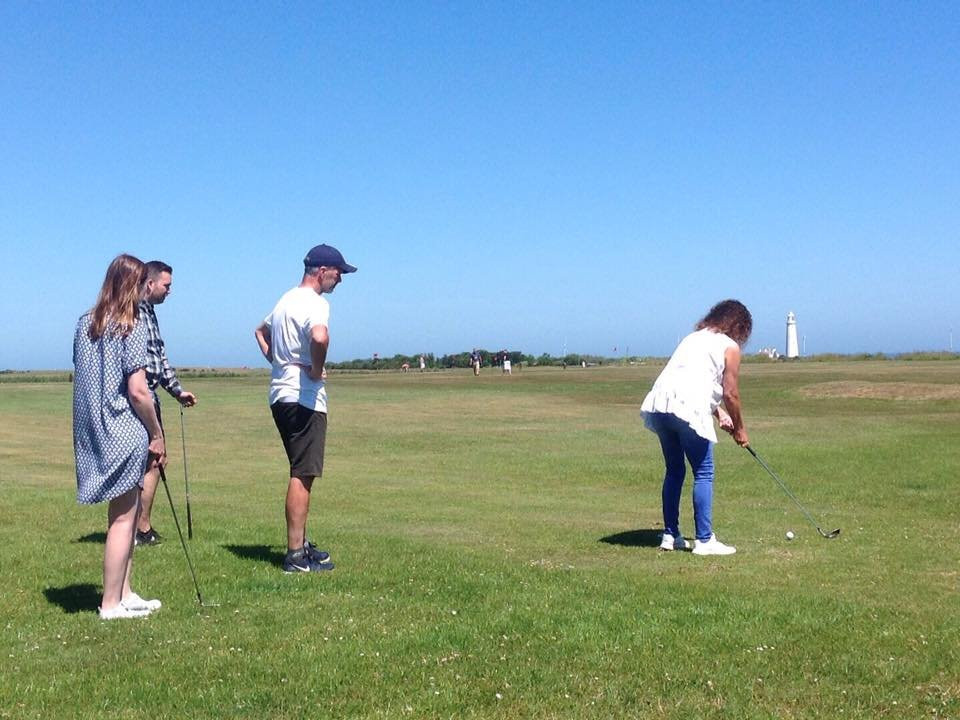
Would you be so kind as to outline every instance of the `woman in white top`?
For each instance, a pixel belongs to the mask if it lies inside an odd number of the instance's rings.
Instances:
[[[742,346],[747,342],[752,330],[752,317],[747,308],[737,300],[724,300],[714,306],[696,326],[696,330],[681,341],[645,399],[641,408],[646,426],[659,436],[666,468],[662,491],[664,532],[660,549],[665,550],[686,549],[691,546],[682,536],[679,526],[679,504],[686,470],[684,458],[690,463],[694,479],[693,500],[696,541],[693,553],[700,555],[725,555],[734,553],[736,548],[721,543],[712,531],[713,445],[718,441],[712,420],[716,419],[742,448],[749,443],[741,412],[738,382]]]

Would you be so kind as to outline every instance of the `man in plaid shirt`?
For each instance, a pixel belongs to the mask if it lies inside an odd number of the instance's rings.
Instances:
[[[153,305],[162,304],[171,291],[172,281],[172,266],[157,260],[146,263],[147,277],[143,298],[140,304],[140,321],[146,325],[148,336],[146,373],[148,385],[153,394],[158,421],[160,417],[160,406],[156,388],[162,387],[184,407],[194,406],[196,402],[195,395],[184,390],[168,361]],[[157,545],[161,539],[151,524],[151,510],[159,479],[159,470],[154,469],[146,471],[141,498],[141,507],[135,541],[137,545]]]

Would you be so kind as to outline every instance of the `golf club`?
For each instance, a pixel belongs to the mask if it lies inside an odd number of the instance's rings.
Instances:
[[[822,537],[827,538],[836,538],[840,533],[840,529],[838,528],[827,533],[822,530],[810,514],[799,501],[778,476],[754,450],[751,446],[746,445],[745,448],[780,486],[799,508],[808,520],[817,530]]]
[[[217,607],[217,604],[207,604],[203,602],[196,576],[183,534],[177,516],[163,467],[158,465],[160,475],[168,499],[175,524],[195,588],[196,593],[199,604],[203,607]]]
[[[190,491],[188,479],[187,462],[187,458],[185,442],[184,417],[183,408],[184,406],[180,405],[180,414],[181,434],[183,458],[183,464],[186,500],[186,508],[188,531],[188,539],[193,540],[192,520]]]

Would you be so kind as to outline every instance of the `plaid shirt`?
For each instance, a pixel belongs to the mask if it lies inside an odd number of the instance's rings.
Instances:
[[[149,389],[155,392],[158,386],[164,387],[173,397],[178,398],[183,391],[174,369],[169,365],[153,305],[147,301],[140,301],[140,318],[144,323],[148,333],[146,374]]]

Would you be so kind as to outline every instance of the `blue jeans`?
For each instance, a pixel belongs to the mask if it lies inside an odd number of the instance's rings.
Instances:
[[[713,443],[701,437],[684,421],[669,413],[649,413],[647,418],[660,440],[666,468],[662,491],[662,503],[665,532],[677,537],[681,536],[679,525],[679,506],[686,469],[684,459],[689,461],[694,476],[693,497],[694,518],[697,539],[703,541],[709,540],[712,534],[712,488],[714,476]]]

